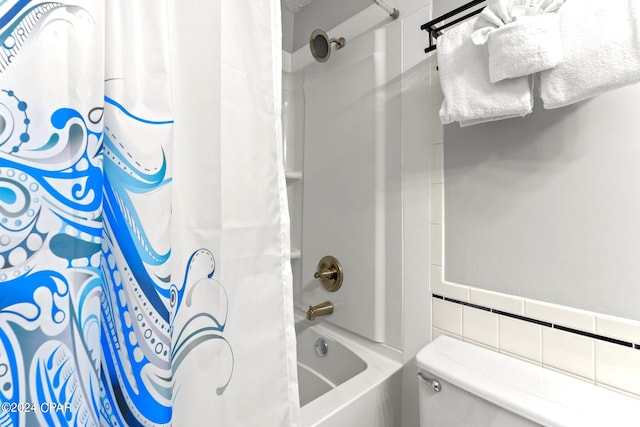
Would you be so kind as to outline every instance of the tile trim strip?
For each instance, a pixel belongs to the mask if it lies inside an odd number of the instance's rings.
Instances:
[[[446,297],[436,294],[432,294],[433,298],[477,309],[494,313],[498,315],[504,316],[558,330],[595,339],[622,346],[631,348],[636,350],[640,350],[640,344],[626,341],[589,332],[567,327],[549,322],[507,312],[491,308]]]

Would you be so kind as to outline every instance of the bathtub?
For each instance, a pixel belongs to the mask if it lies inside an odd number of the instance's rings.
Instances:
[[[300,313],[296,318],[299,393],[300,397],[302,426],[349,427],[387,427],[400,425],[400,409],[402,356],[400,352],[319,320],[310,323]]]

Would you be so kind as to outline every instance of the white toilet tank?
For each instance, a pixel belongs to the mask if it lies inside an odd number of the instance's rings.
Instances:
[[[640,426],[640,400],[592,384],[584,381],[465,342],[442,336],[422,349],[416,356],[420,378],[420,427],[518,427],[541,426],[549,427],[624,426]]]

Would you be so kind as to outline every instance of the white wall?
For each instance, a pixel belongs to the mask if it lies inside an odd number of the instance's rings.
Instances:
[[[281,16],[282,28],[282,47],[283,51],[288,52],[293,52],[293,43],[294,21],[294,14],[290,11],[283,7]]]
[[[403,222],[403,362],[402,427],[414,427],[419,425],[418,384],[415,356],[418,351],[429,342],[431,329],[431,305],[429,289],[429,230],[431,218],[429,199],[433,187],[430,187],[430,144],[438,137],[439,122],[434,129],[429,119],[431,111],[437,108],[431,98],[431,70],[435,70],[435,58],[423,52],[428,43],[425,32],[419,27],[431,18],[431,2],[425,2],[422,7],[402,18],[403,33],[402,54],[403,61],[402,76],[402,148],[403,170],[402,188]]]
[[[537,110],[532,116],[462,129],[453,124],[442,137],[443,127],[432,126],[431,131],[439,135],[431,146],[432,174],[431,276],[433,337],[443,334],[474,343],[638,397],[640,393],[640,321],[627,319],[623,316],[637,318],[638,271],[634,256],[637,252],[639,200],[637,188],[640,128],[635,114],[640,87],[628,87],[571,107],[552,111]],[[448,0],[434,0],[434,9],[449,8]],[[430,116],[433,123],[437,122],[437,112],[431,111]]]
[[[640,320],[640,261],[640,143],[640,121],[636,118],[640,105],[640,84],[607,93],[585,102],[554,110],[537,109],[531,116],[461,129],[457,124],[445,126],[444,164],[446,189],[445,222],[447,226],[445,244],[446,280],[453,282],[602,313]]]

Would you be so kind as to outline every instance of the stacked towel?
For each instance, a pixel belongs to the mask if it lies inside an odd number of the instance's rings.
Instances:
[[[480,14],[476,22],[472,36],[474,43],[478,45],[488,43],[490,80],[494,83],[506,79],[524,76],[552,68],[562,61],[563,53],[558,11],[565,0],[492,0]]]
[[[463,126],[513,117],[521,117],[531,113],[533,105],[532,91],[529,76],[505,80],[497,83],[491,83],[489,75],[488,58],[486,46],[476,46],[470,38],[476,19],[472,19],[450,29],[438,38],[438,59],[439,71],[444,100],[440,110],[441,121],[446,124],[458,121]]]
[[[560,24],[564,47],[564,58],[562,63],[550,70],[541,73],[541,96],[545,109],[558,108],[577,102],[613,89],[640,81],[640,0],[572,0],[565,3],[560,12]]]

